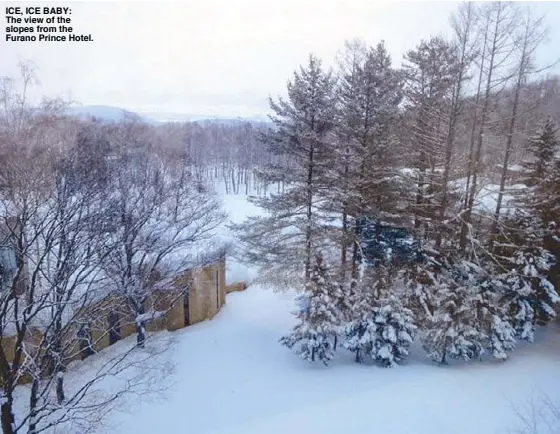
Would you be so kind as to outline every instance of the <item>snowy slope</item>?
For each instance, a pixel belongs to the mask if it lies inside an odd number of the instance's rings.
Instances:
[[[551,329],[540,337],[542,342],[520,348],[508,362],[482,362],[456,365],[443,368],[431,364],[418,350],[406,366],[390,369],[354,364],[350,354],[340,355],[330,367],[312,365],[298,359],[276,341],[292,326],[292,295],[277,294],[251,286],[246,292],[228,295],[227,305],[214,320],[176,332],[178,343],[173,356],[177,363],[176,384],[168,393],[167,400],[138,406],[134,414],[114,414],[113,424],[106,432],[118,432],[123,434],[174,433],[178,424],[188,420],[189,433],[307,433],[337,433],[369,434],[374,433],[505,433],[517,423],[513,405],[523,406],[539,392],[557,393],[560,370],[560,330]]]

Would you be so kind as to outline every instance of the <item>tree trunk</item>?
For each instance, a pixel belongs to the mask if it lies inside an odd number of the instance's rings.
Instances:
[[[483,108],[481,114],[481,119],[473,167],[472,180],[468,194],[468,202],[465,215],[462,226],[460,236],[460,250],[464,251],[467,244],[467,234],[471,221],[472,215],[472,211],[476,194],[477,180],[481,168],[482,148],[485,130],[484,128],[487,121],[491,93],[492,75],[494,68],[494,63],[497,47],[498,28],[500,20],[500,11],[499,9],[496,21],[493,44],[490,53],[490,57]],[[486,42],[487,32],[485,35],[485,46]]]
[[[62,370],[61,370],[55,375],[57,375],[56,382],[57,380],[56,387],[57,402],[60,406],[65,400],[64,387],[64,374]]]
[[[313,192],[313,183],[314,161],[314,147],[312,143],[309,152],[307,182],[307,223],[305,237],[305,247],[306,251],[305,264],[305,282],[308,282],[310,277],[311,271],[312,238],[312,214]]]
[[[341,252],[341,265],[340,263],[342,281],[344,282],[346,278],[347,250],[347,239],[348,221],[348,217],[345,205],[342,214],[342,229]]]
[[[453,97],[451,110],[450,114],[448,131],[446,145],[445,164],[444,168],[443,185],[442,198],[440,207],[439,218],[440,228],[437,232],[436,239],[436,246],[440,249],[443,237],[443,223],[445,219],[445,214],[448,204],[448,194],[452,155],[453,155],[456,124],[460,109],[460,102],[463,78],[463,74],[466,67],[465,59],[466,59],[467,42],[469,35],[469,27],[467,27],[463,36],[461,43],[461,57],[459,74],[457,78],[457,85]]]
[[[526,53],[529,34],[529,25],[527,23],[520,62],[513,103],[512,114],[508,128],[506,148],[504,158],[500,182],[500,187],[498,195],[494,218],[492,229],[492,233],[496,233],[498,229],[498,222],[500,215],[508,169],[509,160],[511,155],[513,144],[513,135],[515,131],[515,126],[519,102],[519,96],[525,74],[525,66],[527,55]]]
[[[38,401],[39,378],[34,378],[32,384],[30,398],[30,410],[29,415],[28,434],[36,434],[36,417],[37,413],[36,409]]]
[[[145,325],[145,321],[141,321],[136,323],[137,339],[137,347],[142,348],[144,348],[145,344],[146,334]]]
[[[353,244],[352,261],[352,266],[351,275],[354,280],[358,277],[358,264],[360,260],[360,250],[359,252],[360,241],[361,227],[359,218],[357,218],[355,224],[355,235],[356,239],[355,239]]]
[[[3,403],[0,410],[1,412],[1,416],[2,430],[3,434],[14,434],[14,425],[15,419],[12,410],[12,401],[13,400],[9,399]]]

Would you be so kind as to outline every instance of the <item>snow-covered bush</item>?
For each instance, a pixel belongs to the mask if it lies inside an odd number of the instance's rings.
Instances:
[[[300,321],[294,328],[291,334],[280,339],[280,343],[290,348],[294,348],[297,355],[303,359],[313,362],[318,360],[327,365],[334,355],[334,341],[338,333],[341,322],[341,314],[339,309],[340,301],[340,287],[326,267],[323,257],[318,254],[308,283],[303,294],[298,297],[296,301],[298,309],[295,313]]]
[[[408,356],[408,351],[417,330],[411,311],[403,306],[396,297],[392,296],[386,299],[377,302],[378,306],[373,306],[370,310],[363,313],[361,317],[351,322],[345,329],[345,335],[346,339],[344,345],[348,349],[356,353],[356,362],[363,362],[366,355],[383,366],[390,367],[396,365]]]
[[[460,259],[457,264],[448,264],[437,277],[433,290],[434,309],[433,314],[427,323],[423,341],[424,348],[432,360],[445,364],[447,357],[454,358],[462,358],[467,361],[478,357],[483,354],[487,336],[484,325],[484,319],[477,308],[480,304],[477,276],[481,270],[475,265]]]

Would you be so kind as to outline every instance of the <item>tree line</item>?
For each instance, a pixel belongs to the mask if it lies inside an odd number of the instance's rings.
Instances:
[[[266,212],[238,226],[245,260],[262,268],[261,281],[274,287],[300,289],[297,327],[280,341],[306,359],[328,363],[339,343],[356,354],[356,362],[373,360],[390,367],[404,359],[413,340],[419,337],[429,357],[442,364],[453,358],[476,360],[485,353],[504,360],[519,339],[532,341],[536,327],[553,319],[558,298],[560,155],[558,136],[558,78],[543,76],[548,66],[536,64],[535,53],[546,36],[543,19],[511,2],[463,3],[451,17],[453,36],[448,39],[438,36],[423,40],[405,54],[402,67],[396,69],[383,41],[372,47],[359,40],[348,41],[340,53],[335,69],[326,70],[315,55],[288,80],[286,98],[270,99],[273,126],[262,138],[270,153],[283,156],[291,163],[288,171],[273,162],[258,172],[263,179],[285,179],[285,191],[251,199]]]

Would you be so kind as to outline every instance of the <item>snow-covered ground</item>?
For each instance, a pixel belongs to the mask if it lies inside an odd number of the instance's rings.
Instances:
[[[219,234],[221,240],[232,242],[232,250],[226,259],[226,283],[229,284],[240,281],[251,282],[256,276],[256,270],[242,263],[236,258],[237,254],[236,249],[235,236],[228,228],[228,224],[232,223],[237,224],[242,223],[248,215],[256,215],[260,213],[260,208],[250,203],[245,195],[228,195],[222,194],[222,203],[224,211],[228,213],[228,222],[222,229]]]
[[[288,349],[279,345],[277,340],[293,326],[293,295],[277,294],[253,285],[246,292],[228,295],[226,306],[213,320],[175,332],[177,343],[170,354],[176,363],[175,384],[166,393],[166,398],[160,401],[138,404],[132,414],[114,413],[106,432],[128,434],[191,432],[198,433],[268,433],[352,433],[356,434],[387,433],[506,433],[518,423],[514,407],[522,407],[543,392],[559,397],[560,359],[560,330],[555,324],[539,335],[539,343],[521,346],[506,363],[487,361],[438,367],[428,361],[419,348],[404,365],[394,368],[358,365],[353,362],[351,354],[340,354],[331,366],[312,365],[295,357]],[[185,431],[176,431],[183,426]]]
[[[520,424],[516,411],[529,414],[528,404],[544,392],[560,404],[560,326],[554,323],[538,334],[538,343],[520,345],[506,362],[487,360],[482,362],[456,363],[442,368],[431,363],[417,344],[404,366],[385,368],[355,364],[351,353],[340,351],[329,367],[302,361],[278,343],[278,339],[289,332],[294,323],[294,294],[273,292],[254,285],[244,292],[230,294],[224,307],[214,319],[174,332],[159,332],[145,349],[169,347],[168,351],[151,361],[151,366],[141,366],[149,374],[158,371],[163,378],[153,377],[154,385],[166,386],[163,398],[155,400],[150,395],[130,396],[108,417],[102,433],[136,434],[171,433],[223,434],[346,433],[359,434],[385,433],[507,434]],[[132,336],[70,368],[65,378],[67,387],[78,385],[106,359],[133,346],[136,339]],[[241,222],[246,216],[260,212],[242,195],[223,196],[224,206],[232,222]],[[250,280],[256,271],[228,258],[227,281]],[[108,378],[101,384],[101,388],[122,387],[130,373],[120,378]],[[24,406],[26,393],[22,387],[18,400]],[[225,227],[220,235],[227,238],[234,236]]]
[[[515,412],[529,413],[528,405],[544,393],[560,401],[560,327],[555,324],[539,334],[537,343],[520,345],[507,362],[488,361],[469,363],[456,363],[446,367],[436,366],[428,360],[418,345],[404,365],[389,369],[354,364],[352,354],[340,352],[330,366],[313,365],[299,359],[278,343],[278,339],[289,331],[294,324],[294,295],[288,293],[280,294],[251,285],[245,292],[227,295],[227,304],[213,320],[175,332],[176,344],[169,354],[175,363],[174,383],[162,401],[136,404],[133,413],[114,413],[107,431],[128,434],[191,432],[220,434],[333,433],[457,433],[509,433],[521,423]],[[260,211],[247,202],[244,195],[224,195],[224,206],[233,222],[239,223],[248,215],[255,215]],[[233,260],[228,260],[228,282],[251,279],[256,271]],[[223,236],[232,236],[226,230]]]

